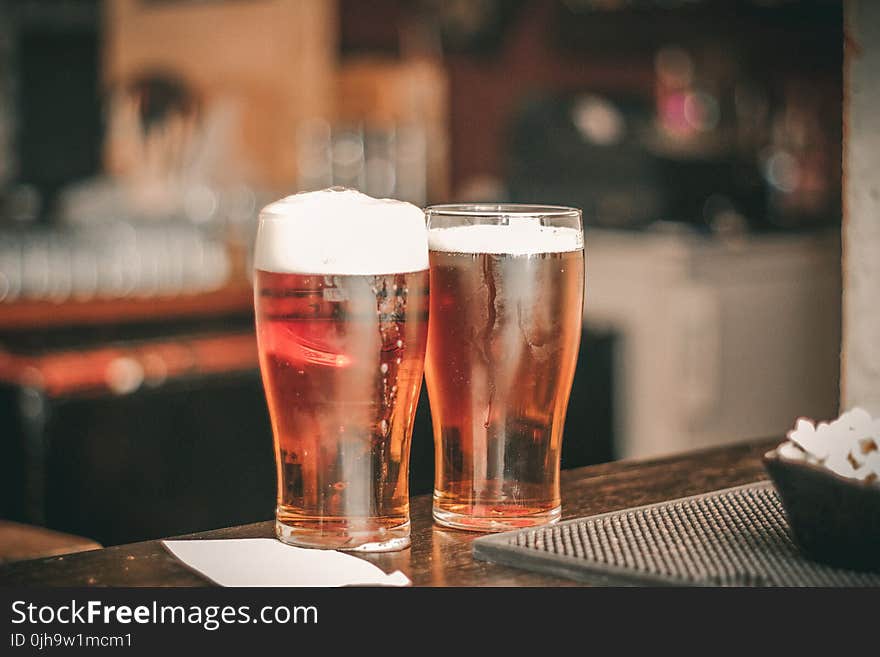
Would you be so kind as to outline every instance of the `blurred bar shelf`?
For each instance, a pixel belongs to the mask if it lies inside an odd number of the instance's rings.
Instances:
[[[259,375],[257,346],[251,319],[244,315],[166,322],[154,313],[192,311],[191,299],[181,298],[176,305],[140,302],[154,320],[147,325],[92,324],[13,336],[0,349],[0,517],[69,534],[89,537],[105,545],[188,531],[238,523],[264,515],[260,510],[271,509],[273,495],[272,442]]]
[[[121,323],[158,319],[163,320],[245,313],[253,312],[253,292],[251,286],[235,282],[217,290],[197,294],[149,297],[56,302],[40,300],[36,301],[24,300],[0,305],[0,330],[53,328],[63,326],[78,326],[94,324]]]
[[[219,374],[242,371],[251,371],[259,366],[255,338],[252,332],[209,336],[201,336],[102,346],[86,350],[74,349],[35,354],[22,354],[0,351],[0,383],[4,382],[36,389],[52,397],[90,392],[130,393],[142,384],[154,387],[172,379],[184,376]]]

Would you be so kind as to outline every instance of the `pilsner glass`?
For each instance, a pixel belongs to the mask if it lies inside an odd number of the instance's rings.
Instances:
[[[561,516],[559,476],[562,433],[581,337],[584,278],[583,230],[580,210],[571,207],[509,205],[445,205],[427,207],[431,289],[426,377],[433,421],[435,461],[434,519],[441,525],[477,531],[499,531],[554,522]]]
[[[396,550],[410,545],[408,481],[410,440],[422,378],[427,335],[428,285],[427,239],[422,210],[403,202],[373,199],[352,190],[333,189],[288,197],[262,209],[255,253],[255,307],[260,366],[272,424],[277,470],[276,536],[282,541],[299,546],[366,551]]]

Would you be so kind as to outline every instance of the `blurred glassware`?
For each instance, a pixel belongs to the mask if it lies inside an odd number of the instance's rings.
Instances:
[[[341,126],[333,131],[331,139],[331,167],[334,185],[357,189],[369,193],[365,188],[365,161],[363,129],[359,126],[346,127]]]
[[[514,202],[559,203],[583,208],[585,225],[630,229],[647,225],[661,217],[665,191],[660,184],[657,165],[644,146],[644,135],[649,129],[652,115],[649,104],[638,98],[594,93],[536,96],[525,99],[511,116],[504,156],[506,178],[502,187]],[[466,188],[474,190],[476,181],[470,181]]]
[[[74,229],[34,229],[0,232],[0,303],[21,300],[63,302],[71,299],[76,300],[169,296],[199,293],[219,289],[229,281],[231,265],[225,242],[203,230],[180,222],[145,224],[115,222],[101,227]]]
[[[671,156],[700,157],[722,155],[729,150],[733,125],[732,113],[727,108],[727,97],[731,81],[735,77],[733,56],[714,47],[703,47],[697,52],[678,44],[669,44],[659,49],[655,56],[655,95],[656,117],[654,134],[649,137],[654,151]]]
[[[839,168],[840,154],[832,127],[828,120],[827,96],[811,83],[787,84],[781,101],[771,116],[769,142],[759,155],[762,173],[767,185],[767,197],[768,213],[772,222],[781,227],[802,227],[831,222],[839,216],[840,186]]]
[[[374,197],[394,197],[421,206],[426,204],[428,163],[426,129],[415,122],[396,122],[385,125],[340,123],[334,124],[319,118],[302,123],[297,130],[297,159],[299,170],[297,190],[306,191],[335,186],[354,188]]]
[[[332,148],[331,125],[323,119],[313,119],[301,123],[297,129],[297,167],[299,174],[298,188],[303,190],[320,189],[333,186]]]
[[[247,177],[239,158],[231,157],[237,108],[232,100],[215,99],[205,108],[196,90],[171,72],[148,72],[113,88],[106,102],[108,120],[104,146],[107,174],[80,181],[65,188],[60,195],[58,215],[62,223],[84,226],[117,221],[187,221],[193,224],[223,228],[224,222],[233,221],[225,212],[229,208],[237,221],[242,211],[230,205],[247,205],[247,192],[240,204],[234,195],[245,187]]]
[[[23,183],[8,186],[0,196],[0,221],[5,221],[15,224],[26,224],[37,220],[43,207],[43,200],[39,190],[36,186]]]

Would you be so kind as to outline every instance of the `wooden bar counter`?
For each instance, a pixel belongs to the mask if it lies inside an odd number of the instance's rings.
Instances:
[[[586,516],[715,490],[766,479],[760,459],[763,453],[781,441],[776,438],[652,460],[616,462],[564,471],[562,475],[563,518]],[[175,560],[156,540],[67,555],[9,564],[0,568],[0,585],[54,586],[204,586],[213,584]],[[432,524],[430,495],[412,499],[412,548],[398,552],[364,556],[388,572],[399,569],[409,576],[415,586],[576,586],[575,582],[474,560],[471,554],[471,541],[480,534],[443,529]],[[272,536],[272,523],[268,521],[195,534],[186,538],[247,538]]]

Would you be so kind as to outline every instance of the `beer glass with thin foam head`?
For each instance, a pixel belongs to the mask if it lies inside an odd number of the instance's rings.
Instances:
[[[291,196],[268,206],[261,211],[255,254],[255,309],[261,372],[272,424],[277,471],[276,537],[297,546],[363,551],[384,551],[405,548],[410,542],[408,483],[410,440],[422,378],[427,335],[428,283],[427,240],[423,212],[408,203],[373,199],[353,190],[334,189]]]
[[[435,439],[435,485],[432,514],[439,524],[465,530],[498,531],[556,522],[561,516],[559,477],[562,434],[581,337],[584,279],[582,212],[572,207],[510,205],[447,205],[427,207],[431,291],[426,375]]]

